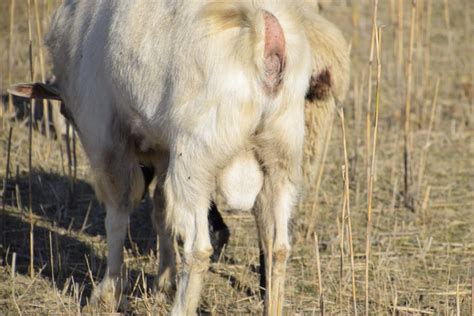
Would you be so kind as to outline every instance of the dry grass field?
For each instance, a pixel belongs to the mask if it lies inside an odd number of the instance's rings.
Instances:
[[[343,135],[340,116],[335,117],[320,183],[307,183],[307,190],[291,221],[293,247],[288,270],[285,315],[341,314],[400,315],[471,315],[474,260],[474,153],[473,107],[474,5],[470,0],[417,0],[415,8],[409,0],[379,0],[375,28],[373,27],[374,3],[368,0],[322,0],[322,14],[337,24],[351,43],[352,66],[351,89],[344,105],[345,131]],[[52,129],[46,133],[41,103],[36,103],[30,152],[28,104],[19,99],[12,100],[13,112],[6,91],[9,83],[31,81],[27,0],[1,0],[0,5],[0,89],[2,93],[0,119],[0,178],[1,182],[0,241],[0,314],[78,314],[85,309],[92,288],[100,281],[105,269],[105,248],[104,210],[95,198],[91,185],[91,174],[79,141],[56,138]],[[263,311],[258,285],[258,249],[255,224],[252,215],[247,213],[223,213],[231,232],[230,242],[219,262],[211,265],[199,309],[202,314],[221,315],[259,314]],[[156,240],[151,225],[150,200],[146,198],[132,217],[125,251],[130,281],[126,314],[165,315],[170,303],[155,298],[150,291],[156,268]],[[47,28],[48,17],[59,1],[31,0],[31,27],[33,75],[38,80],[49,73],[39,35]],[[344,134],[346,139],[347,161],[344,152]],[[310,134],[307,139],[309,150],[312,139]],[[31,173],[28,167],[31,151]]]

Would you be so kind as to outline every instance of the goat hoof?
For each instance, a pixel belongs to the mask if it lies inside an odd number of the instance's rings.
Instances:
[[[230,234],[228,229],[226,225],[223,229],[211,232],[211,242],[213,250],[213,252],[211,256],[211,262],[215,263],[219,260],[219,256],[220,257],[225,245],[227,245],[229,238]]]
[[[157,298],[157,299],[164,298],[171,298],[173,297],[176,290],[176,284],[174,280],[170,275],[165,273],[158,277],[155,277],[154,281],[153,290]]]
[[[210,208],[208,217],[209,223],[209,232],[213,251],[211,257],[211,262],[216,262],[218,261],[224,247],[229,241],[230,234],[229,230],[217,208],[216,204],[212,202]]]
[[[122,293],[122,287],[119,280],[114,280],[110,278],[106,278],[94,289],[90,298],[90,305],[95,308],[99,309],[101,312],[114,313],[118,310],[122,310],[126,307],[127,303],[126,297]]]

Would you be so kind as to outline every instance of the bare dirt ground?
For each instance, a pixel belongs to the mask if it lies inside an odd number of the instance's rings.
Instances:
[[[474,5],[469,1],[418,0],[413,25],[411,1],[379,1],[377,25],[381,27],[380,63],[381,69],[379,115],[372,202],[368,290],[368,313],[372,315],[471,315],[471,283],[474,255],[474,230],[473,55],[473,27]],[[105,270],[104,210],[95,198],[91,184],[91,172],[78,140],[74,157],[72,140],[67,147],[65,140],[55,139],[53,130],[47,139],[40,110],[33,129],[31,191],[29,187],[28,159],[29,155],[27,104],[20,100],[14,100],[16,115],[8,111],[9,100],[6,94],[2,100],[0,139],[0,177],[2,181],[0,223],[0,314],[77,314],[83,309],[93,286],[99,282]],[[370,84],[372,88],[369,121],[371,138],[374,130],[377,59],[374,53],[372,76],[368,81],[373,8],[372,1],[342,1],[322,1],[322,14],[337,24],[351,42],[352,66],[352,87],[344,106],[348,156],[352,242],[348,241],[349,232],[347,206],[343,217],[344,183],[343,176],[344,158],[340,119],[335,118],[319,193],[312,182],[292,219],[293,248],[288,270],[285,315],[334,314],[355,314],[353,296],[357,313],[366,313],[365,289],[366,233],[368,213],[368,163],[373,157],[367,152],[366,119]],[[231,230],[231,240],[219,263],[212,265],[202,295],[200,311],[204,314],[255,314],[263,311],[258,284],[258,249],[255,224],[251,213],[223,213],[224,217]],[[130,282],[126,314],[166,314],[170,302],[155,299],[150,290],[152,278],[156,272],[156,240],[151,225],[149,199],[145,199],[130,221],[130,232],[125,250]],[[29,81],[27,1],[0,1],[0,89],[4,95],[9,82]],[[41,62],[36,21],[37,14],[42,34],[48,23],[48,16],[59,1],[38,1],[38,10],[31,9],[34,76],[41,79]],[[405,109],[409,73],[412,80],[409,140],[408,193],[405,192],[404,143]],[[34,277],[30,277],[30,223],[33,223],[33,253]],[[409,71],[410,32],[413,27],[413,61]],[[32,215],[28,214],[30,191]],[[16,8],[11,16],[12,2]],[[318,264],[322,273],[318,278]]]

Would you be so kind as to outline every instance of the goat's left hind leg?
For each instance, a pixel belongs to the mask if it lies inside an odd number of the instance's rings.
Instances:
[[[159,179],[155,189],[153,200],[154,207],[153,212],[153,223],[158,236],[159,254],[159,268],[157,277],[155,278],[154,287],[155,292],[161,292],[165,294],[172,294],[176,287],[175,281],[176,277],[176,254],[173,245],[173,241],[171,233],[166,224],[165,207],[165,203],[163,193],[163,183],[162,179]]]
[[[108,312],[115,312],[119,306],[124,304],[125,302],[122,292],[126,286],[127,279],[126,270],[123,265],[123,247],[126,235],[126,231],[129,217],[129,212],[107,203],[106,208],[106,217],[105,222],[108,252],[107,257],[107,269],[104,278],[94,290],[91,297],[91,301],[93,305],[100,306]]]
[[[101,282],[94,290],[91,296],[91,304],[100,306],[110,312],[115,312],[119,306],[125,303],[123,292],[127,285],[127,279],[126,270],[123,263],[124,262],[123,249],[129,217],[129,215],[139,202],[142,196],[144,188],[143,178],[138,163],[131,159],[117,159],[104,168],[97,172],[96,193],[99,199],[105,203],[106,207],[106,216],[105,223],[108,252],[107,257],[107,269],[104,278]]]

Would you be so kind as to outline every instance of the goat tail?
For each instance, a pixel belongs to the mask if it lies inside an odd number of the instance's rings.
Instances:
[[[240,45],[244,46],[244,50],[251,53],[251,57],[258,74],[263,84],[264,89],[267,94],[272,95],[278,91],[281,85],[285,63],[285,50],[286,42],[283,29],[277,17],[267,10],[254,7],[250,2],[242,1],[229,2],[212,2],[204,7],[201,16],[207,23],[211,34],[237,28],[243,31],[239,34],[243,36],[239,42]]]

